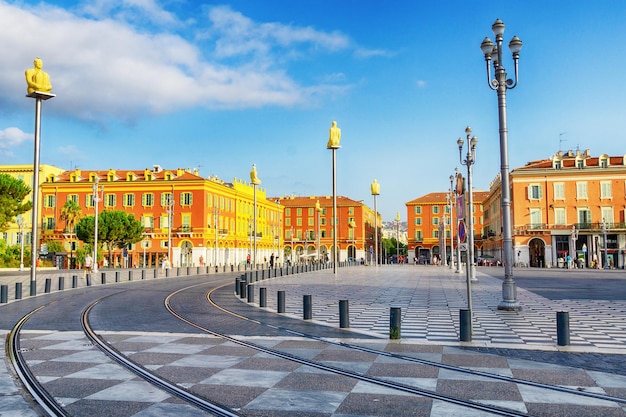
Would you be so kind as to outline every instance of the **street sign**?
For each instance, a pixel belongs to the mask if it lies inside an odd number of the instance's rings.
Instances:
[[[465,242],[466,238],[466,235],[465,224],[463,220],[459,221],[458,232],[459,239],[461,242]]]

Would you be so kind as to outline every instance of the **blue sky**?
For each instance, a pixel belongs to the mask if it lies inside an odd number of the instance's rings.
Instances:
[[[198,168],[203,176],[215,175],[227,181],[247,177],[253,163],[269,196],[332,195],[331,152],[325,148],[332,120],[342,129],[341,149],[337,153],[337,193],[374,206],[369,186],[375,178],[382,185],[377,207],[385,220],[392,220],[398,211],[406,218],[405,203],[427,193],[449,188],[449,176],[459,164],[457,141],[469,124],[479,140],[474,175],[474,189],[486,190],[500,169],[496,94],[488,88],[484,59],[479,47],[486,35],[493,39],[491,25],[498,17],[506,24],[505,45],[514,34],[522,39],[519,86],[508,93],[509,162],[511,169],[552,155],[560,149],[590,149],[592,154],[625,155],[623,118],[626,113],[626,53],[626,4],[622,0],[591,2],[551,1],[502,2],[484,1],[304,1],[282,0],[213,2],[200,0],[50,1],[0,1],[0,42],[3,58],[0,67],[0,164],[33,163],[34,101],[25,97],[24,71],[40,55],[58,97],[43,104],[41,163],[72,169],[142,169],[157,164],[167,168]],[[503,64],[512,76],[514,66],[507,47]]]

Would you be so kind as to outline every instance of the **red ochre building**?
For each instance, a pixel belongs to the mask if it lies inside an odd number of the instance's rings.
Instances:
[[[443,254],[442,246],[445,240],[440,234],[445,233],[446,258],[450,260],[451,246],[451,239],[454,239],[452,247],[456,248],[457,224],[458,220],[455,207],[454,198],[452,198],[452,219],[450,204],[451,192],[433,192],[417,198],[406,203],[407,211],[407,224],[408,254],[410,262],[414,259],[420,262],[432,262],[434,257],[440,258]],[[482,236],[484,231],[483,200],[490,194],[485,191],[473,191],[473,212],[475,257],[481,256]],[[450,229],[451,224],[455,225],[454,230]]]
[[[333,202],[332,196],[319,196],[299,197],[291,196],[278,198],[280,205],[284,208],[283,233],[284,247],[283,256],[292,262],[313,261],[317,259],[333,261],[333,226],[332,222]],[[378,241],[381,246],[382,219],[379,214],[376,224],[374,211],[361,202],[342,196],[337,196],[337,234],[338,256],[340,262],[351,260],[358,262],[362,260],[369,263],[373,261],[373,250],[375,239],[375,225],[378,225]],[[315,210],[318,201],[320,210]]]
[[[41,186],[41,241],[54,240],[61,242],[70,254],[70,232],[60,220],[61,209],[67,200],[72,199],[78,203],[83,216],[95,215],[94,186],[98,185],[98,211],[109,210],[120,210],[131,214],[142,223],[145,229],[143,240],[131,246],[125,263],[120,248],[113,249],[113,266],[143,266],[157,266],[168,253],[168,245],[171,240],[171,255],[172,266],[233,265],[245,263],[248,253],[260,264],[282,246],[280,228],[282,209],[276,201],[267,199],[265,189],[257,186],[256,195],[257,217],[254,225],[254,188],[251,183],[235,178],[231,184],[216,177],[204,178],[195,171],[181,169],[167,170],[155,165],[152,169],[136,170],[76,170],[48,174]],[[254,253],[254,232],[256,228],[256,257]]]

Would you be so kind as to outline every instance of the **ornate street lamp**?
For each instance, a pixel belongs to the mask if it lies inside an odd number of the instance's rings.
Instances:
[[[253,262],[255,270],[257,266],[256,258],[257,252],[257,186],[261,184],[261,182],[257,175],[256,168],[255,164],[253,164],[250,174],[251,183],[253,184],[253,197],[254,201],[253,205],[254,215],[254,222],[253,224],[254,228],[253,233],[254,231],[254,236],[253,240],[254,244],[253,255]]]
[[[378,264],[378,240],[377,207],[377,197],[380,193],[380,185],[375,178],[371,186],[371,193],[374,199],[374,206],[375,226],[374,237],[375,241],[374,246],[374,264],[376,268]]]
[[[497,91],[498,103],[501,173],[501,202],[503,237],[503,251],[505,276],[502,286],[502,300],[498,306],[498,310],[519,311],[521,307],[516,297],[516,287],[513,277],[513,249],[512,234],[510,184],[509,178],[507,124],[506,109],[506,90],[516,88],[518,77],[518,63],[522,42],[517,36],[513,37],[508,45],[513,55],[515,79],[507,79],[507,72],[502,64],[503,36],[505,25],[498,18],[492,26],[496,41],[495,45],[487,36],[481,44],[481,49],[484,55],[486,63],[488,84],[491,89]],[[490,63],[493,59],[495,78],[491,79],[491,72]]]
[[[320,233],[320,214],[322,210],[319,200],[317,200],[315,206],[316,217],[317,223],[317,229],[316,233],[317,237],[317,258],[319,263],[321,264],[320,253],[321,238]]]
[[[93,187],[94,212],[95,216],[94,223],[94,241],[92,270],[93,274],[98,272],[97,250],[98,244],[98,208],[100,199],[99,194],[104,192],[104,186],[98,187],[99,181],[99,177],[95,176]]]
[[[400,263],[399,258],[400,255],[399,250],[399,224],[401,219],[400,214],[398,211],[395,219],[396,223],[397,233],[397,239],[396,255],[398,265]]]
[[[341,129],[337,127],[337,122],[333,120],[329,133],[329,137],[326,148],[332,150],[332,178],[333,200],[333,212],[332,216],[333,230],[333,274],[337,274],[338,253],[337,242],[337,203],[336,180],[336,152],[340,147],[341,133]]]
[[[450,219],[450,229],[451,233],[450,240],[451,245],[450,246],[450,256],[449,269],[453,269],[454,261],[454,234],[455,224],[453,220],[453,204],[455,197],[453,186],[454,176],[452,174],[449,178],[450,182],[450,189],[448,194],[448,198]]]

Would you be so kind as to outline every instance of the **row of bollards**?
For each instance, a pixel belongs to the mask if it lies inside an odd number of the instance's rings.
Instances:
[[[556,316],[557,332],[557,344],[560,346],[566,346],[570,344],[569,312],[558,311]],[[472,342],[471,314],[469,310],[462,308],[459,312],[459,340],[462,342]],[[246,298],[248,303],[254,303],[254,285],[247,280],[248,275],[246,273],[241,277],[236,278],[236,294],[242,298]],[[390,307],[389,338],[393,340],[401,339],[401,307]],[[339,328],[350,328],[349,317],[349,300],[339,300]],[[312,320],[312,295],[303,295],[303,320]],[[285,291],[280,289],[277,293],[277,313],[281,314],[286,312],[285,303]],[[267,287],[259,287],[259,307],[267,308]],[[258,273],[254,276],[250,276],[252,282],[258,281]]]

